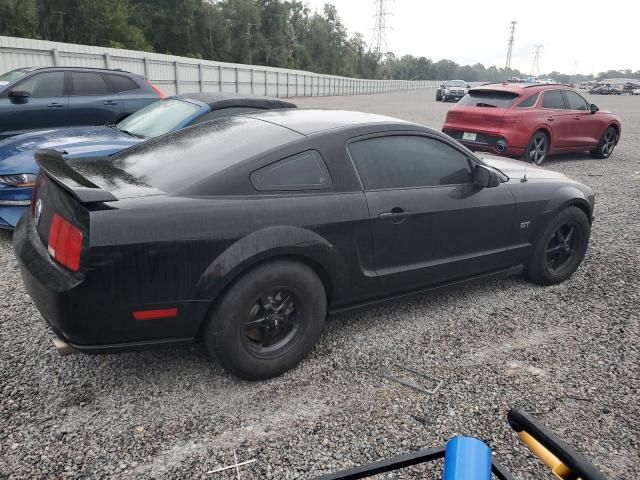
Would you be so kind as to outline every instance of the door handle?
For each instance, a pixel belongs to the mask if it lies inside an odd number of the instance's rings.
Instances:
[[[576,120],[580,120],[580,116],[579,115],[575,115],[574,118]]]
[[[109,106],[114,106],[118,105],[118,102],[110,101],[106,101],[105,100],[104,105]]]
[[[412,212],[406,211],[400,208],[396,207],[389,212],[379,213],[379,220],[390,220],[394,223],[401,223],[406,218],[412,215]]]
[[[547,117],[547,120],[551,122],[553,122],[555,120],[554,117]]]
[[[47,105],[47,108],[64,108],[64,105],[59,103],[51,103]]]

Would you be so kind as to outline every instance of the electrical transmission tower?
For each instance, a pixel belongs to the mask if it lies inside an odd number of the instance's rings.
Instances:
[[[376,53],[378,57],[387,56],[387,73],[390,79],[391,74],[390,67],[390,60],[387,55],[388,49],[387,36],[386,32],[388,28],[386,20],[390,14],[387,9],[387,5],[390,0],[375,0],[376,13],[375,14],[375,25],[373,29],[373,33],[372,50]]]
[[[535,45],[535,50],[534,57],[531,69],[531,75],[537,78],[539,76],[540,72],[540,68],[539,61],[540,63],[541,52],[543,45]]]
[[[511,21],[510,34],[508,44],[508,48],[506,61],[505,68],[505,74],[508,78],[511,68],[511,63],[514,40],[515,29],[517,22],[515,21]]]

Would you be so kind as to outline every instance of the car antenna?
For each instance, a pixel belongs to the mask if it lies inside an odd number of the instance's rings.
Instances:
[[[526,177],[527,171],[527,167],[529,162],[526,160],[525,159],[524,173],[522,178],[521,179],[521,183],[527,183],[527,175]]]

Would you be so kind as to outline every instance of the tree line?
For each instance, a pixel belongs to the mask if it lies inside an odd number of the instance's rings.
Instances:
[[[334,5],[326,4],[321,12],[312,11],[302,1],[291,0],[0,0],[0,35],[146,51],[219,61],[279,67],[360,78],[388,78],[409,80],[460,79],[468,81],[499,81],[511,76],[524,76],[522,72],[478,64],[464,66],[445,59],[439,61],[408,55],[397,57],[391,52],[379,53],[371,50],[361,33],[348,34]],[[554,72],[556,80],[573,81],[567,76]],[[582,76],[580,81],[594,78]],[[630,73],[640,78],[640,72]]]

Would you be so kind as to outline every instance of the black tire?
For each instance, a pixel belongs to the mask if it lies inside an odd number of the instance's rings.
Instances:
[[[542,131],[537,131],[530,139],[525,150],[523,160],[536,165],[542,165],[546,159],[549,148],[549,137]]]
[[[598,145],[596,149],[590,151],[591,156],[595,158],[601,159],[605,159],[609,157],[612,153],[617,143],[618,139],[618,133],[614,127],[608,127],[603,134]]]
[[[442,101],[442,95],[438,92],[436,92],[436,95],[435,100],[438,101]]]
[[[325,320],[327,308],[326,294],[322,282],[310,268],[298,262],[283,260],[262,264],[244,275],[231,286],[212,311],[203,332],[203,342],[209,354],[216,357],[225,368],[239,377],[250,380],[260,380],[277,376],[298,365],[311,350],[321,335]]]
[[[549,223],[540,237],[527,267],[526,274],[531,281],[543,285],[550,285],[560,283],[570,277],[580,265],[586,252],[590,235],[590,224],[586,215],[582,210],[576,207],[568,207],[557,214]]]

